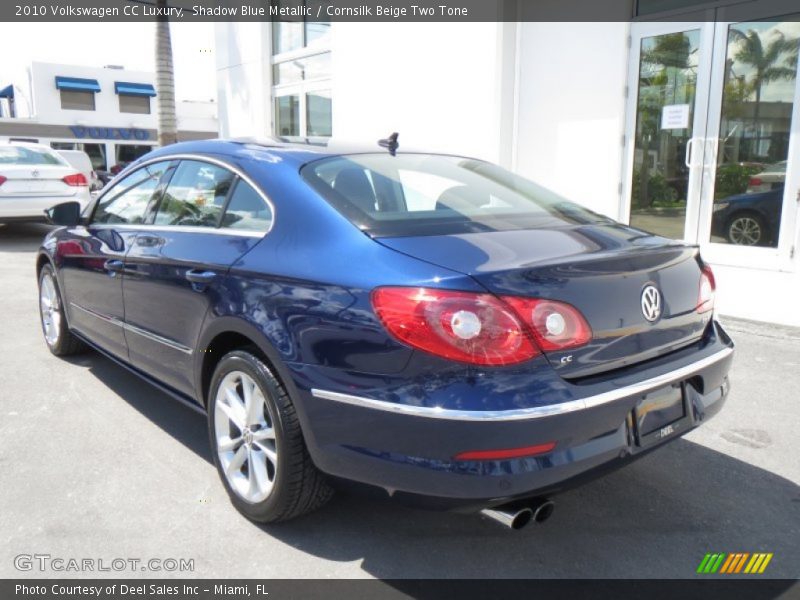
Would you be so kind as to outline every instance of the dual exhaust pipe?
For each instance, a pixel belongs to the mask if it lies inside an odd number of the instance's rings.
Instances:
[[[490,509],[484,509],[479,513],[491,519],[512,530],[520,530],[532,522],[541,523],[548,519],[552,514],[554,510],[554,501],[547,499],[543,499],[526,502],[515,503]]]

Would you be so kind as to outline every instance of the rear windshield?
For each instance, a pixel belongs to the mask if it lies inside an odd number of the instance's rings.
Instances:
[[[472,159],[439,155],[409,154],[394,156],[384,153],[333,157],[309,163],[300,171],[305,180],[331,204],[359,228],[376,237],[453,234],[488,231],[499,231],[556,227],[610,221],[608,219],[579,206],[536,184],[489,163]]]
[[[55,154],[43,149],[42,150],[28,147],[8,145],[9,146],[0,146],[0,164],[7,165],[52,165],[67,166],[66,162]]]

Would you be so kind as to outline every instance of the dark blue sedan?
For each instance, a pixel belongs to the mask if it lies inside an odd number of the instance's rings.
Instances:
[[[727,242],[740,245],[777,247],[781,218],[784,188],[781,184],[768,191],[733,195],[717,201],[714,205],[711,231],[712,235],[724,237]]]
[[[63,226],[46,235],[37,260],[42,328],[51,353],[62,357],[91,346],[187,404],[207,413],[214,460],[233,504],[251,520],[263,522],[291,519],[325,504],[335,487],[354,482],[399,500],[435,508],[479,511],[515,528],[549,516],[552,494],[622,464],[688,432],[720,409],[728,393],[733,344],[714,317],[714,277],[694,246],[658,237],[599,216],[495,165],[464,157],[396,151],[394,144],[346,150],[276,141],[233,140],[177,144],[151,152],[127,168],[81,215],[70,202],[49,210],[50,219]]]

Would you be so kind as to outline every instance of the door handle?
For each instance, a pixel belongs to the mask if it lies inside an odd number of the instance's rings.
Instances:
[[[110,259],[105,261],[104,266],[105,270],[112,276],[119,272],[123,271],[125,267],[123,261],[115,259]]]
[[[193,269],[186,272],[185,277],[187,280],[193,284],[192,286],[195,291],[201,291],[216,278],[217,274],[212,271],[202,271]]]
[[[688,140],[686,144],[685,155],[685,164],[687,168],[692,168],[692,150],[694,142],[696,138],[693,137]]]
[[[136,239],[136,245],[144,247],[154,247],[162,245],[164,243],[164,239],[158,236],[150,235],[139,235]]]

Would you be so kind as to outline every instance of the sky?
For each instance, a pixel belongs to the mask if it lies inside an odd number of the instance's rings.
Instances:
[[[132,70],[155,71],[154,42],[155,23],[0,23],[0,89],[12,82],[20,84],[27,81],[26,68],[34,61],[102,67],[109,64],[120,65]],[[172,23],[171,28],[177,100],[210,100],[216,97],[214,42],[214,23]]]

